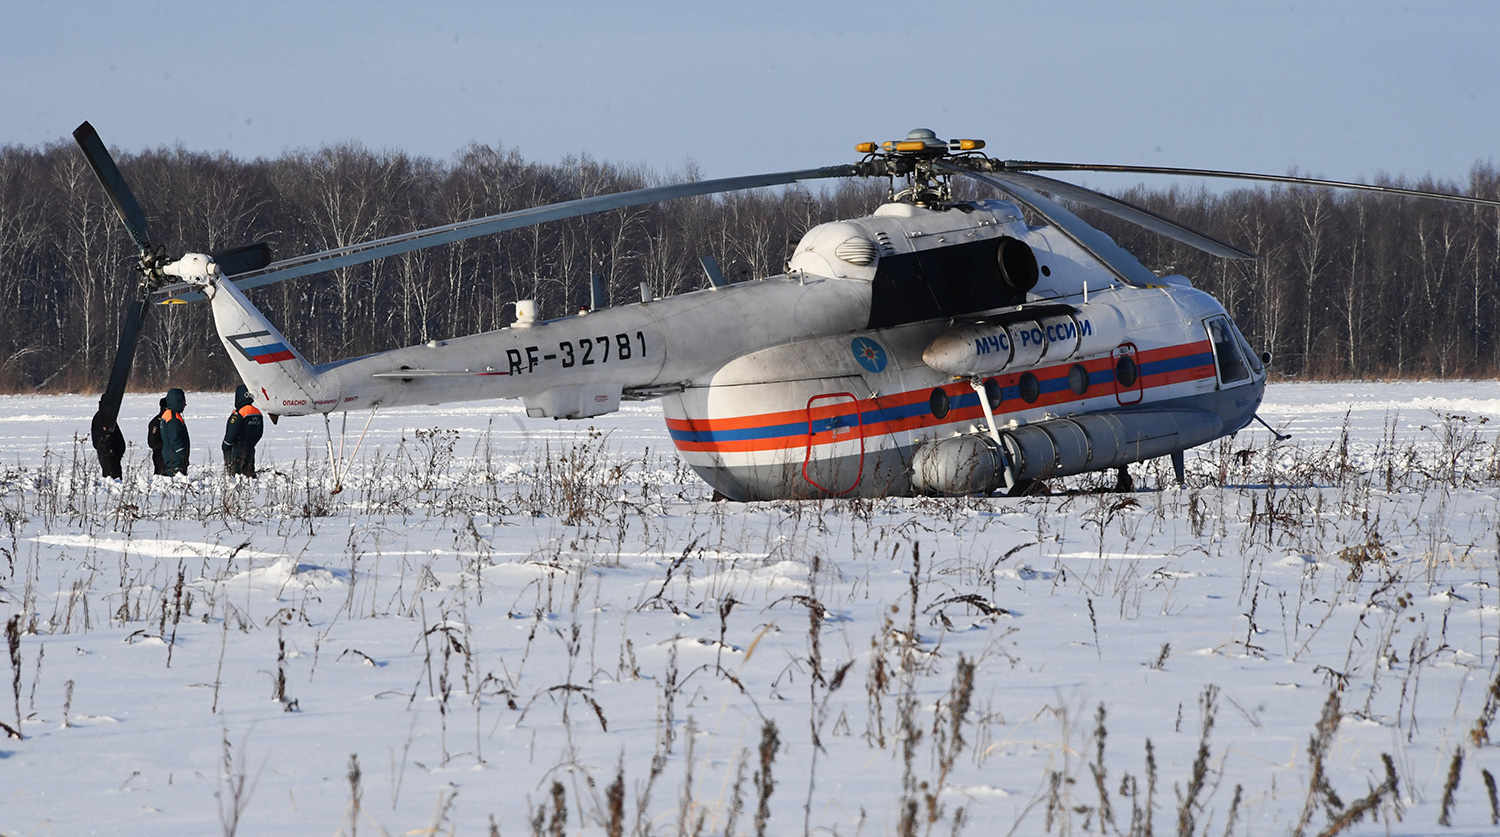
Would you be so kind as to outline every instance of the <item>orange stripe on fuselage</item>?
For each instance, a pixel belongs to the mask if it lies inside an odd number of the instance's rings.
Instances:
[[[928,410],[933,389],[922,389],[875,397],[854,403],[843,399],[811,407],[742,416],[690,419],[667,418],[666,424],[677,449],[684,452],[713,452],[736,453],[796,449],[890,435],[946,425],[969,424],[983,419],[984,413],[974,389],[965,380],[940,385],[955,404],[941,420]],[[1109,373],[1109,383],[1092,383],[1085,395],[1077,395],[1065,383],[1073,363],[1029,370],[1043,391],[1035,403],[1025,403],[1014,393],[1025,370],[991,377],[1006,395],[995,411],[997,417],[1019,411],[1050,407],[1105,395],[1099,388],[1113,383],[1114,358],[1104,357],[1080,362],[1091,377],[1100,372]],[[1142,389],[1150,389],[1214,377],[1210,343],[1204,341],[1138,352],[1135,357],[1142,370]],[[1207,357],[1209,361],[1150,373],[1148,368],[1196,357]],[[818,423],[845,416],[852,418],[849,423],[834,429],[817,429]],[[701,440],[690,438],[703,435],[720,437]],[[853,416],[856,408],[862,419]]]

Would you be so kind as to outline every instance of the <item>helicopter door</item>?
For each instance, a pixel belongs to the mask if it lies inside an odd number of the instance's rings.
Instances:
[[[832,496],[846,495],[858,485],[862,476],[865,452],[861,413],[858,398],[848,391],[811,396],[807,403],[807,444],[802,471],[805,482]]]
[[[1143,382],[1137,356],[1136,346],[1132,343],[1124,343],[1113,350],[1115,391],[1117,402],[1122,405],[1138,404],[1143,398]]]

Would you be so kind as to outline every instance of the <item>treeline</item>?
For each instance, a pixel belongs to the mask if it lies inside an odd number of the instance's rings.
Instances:
[[[1222,260],[1095,213],[1079,212],[1157,271],[1182,273],[1223,302],[1254,346],[1274,353],[1274,373],[1284,377],[1325,379],[1495,376],[1500,364],[1500,208],[1368,193],[1304,188],[1241,189],[1220,194],[1174,189],[1154,191],[1138,187],[1118,197],[1258,254],[1256,261]],[[1500,200],[1500,171],[1486,163],[1476,164],[1464,186],[1446,182],[1381,180],[1376,184]]]
[[[1279,188],[1223,192],[1136,189],[1123,198],[1260,254],[1256,262],[1226,262],[1105,218],[1087,215],[1155,270],[1183,273],[1224,301],[1254,345],[1274,352],[1278,373],[1295,377],[1478,376],[1500,371],[1500,246],[1500,211],[1391,197]],[[780,272],[802,232],[818,222],[868,213],[886,194],[885,181],[863,181],[693,198],[541,225],[289,281],[252,292],[253,299],[314,362],[498,328],[512,320],[514,299],[537,298],[544,316],[559,315],[587,301],[592,274],[604,276],[614,302],[637,300],[642,282],[658,297],[703,286],[700,255],[713,255],[732,282]],[[152,240],[171,254],[268,241],[278,259],[480,216],[693,177],[692,170],[667,179],[649,170],[580,158],[553,164],[528,163],[512,150],[475,144],[448,162],[344,145],[251,161],[173,148],[116,157],[148,216]],[[134,248],[79,151],[69,143],[41,148],[0,148],[0,391],[97,391],[107,375],[133,279]],[[133,382],[135,388],[225,388],[234,382],[204,305],[155,306],[142,337]],[[1500,173],[1480,164],[1462,191],[1491,198],[1500,196]],[[1458,192],[1456,184],[1393,184]]]

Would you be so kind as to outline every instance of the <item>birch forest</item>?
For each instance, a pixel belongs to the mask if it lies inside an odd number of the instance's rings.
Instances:
[[[1222,300],[1253,344],[1272,353],[1275,376],[1303,379],[1473,377],[1500,374],[1500,210],[1432,201],[1305,188],[1152,188],[1148,183],[1117,196],[1260,255],[1257,261],[1225,261],[1086,211],[1079,211],[1158,273],[1180,273]],[[588,300],[591,275],[603,276],[615,303],[638,299],[642,282],[658,297],[704,287],[699,256],[712,255],[732,282],[779,273],[803,232],[819,222],[869,213],[884,198],[889,184],[877,179],[684,199],[541,225],[288,281],[251,292],[251,296],[314,363],[498,328],[513,320],[515,299],[536,298],[544,317],[570,312]],[[509,148],[475,144],[445,161],[347,144],[249,161],[172,147],[115,156],[148,217],[152,240],[173,254],[267,241],[278,259],[500,212],[698,177],[692,167],[669,174],[582,157],[533,164]],[[134,279],[134,248],[78,148],[61,142],[41,148],[0,147],[0,392],[99,391],[107,374]],[[131,388],[227,389],[234,381],[204,305],[154,306],[141,339]],[[1380,180],[1389,185],[1500,198],[1500,173],[1489,162],[1475,164],[1466,183]]]

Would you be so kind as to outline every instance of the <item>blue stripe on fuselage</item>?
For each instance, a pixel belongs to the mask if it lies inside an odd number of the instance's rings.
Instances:
[[[690,430],[668,429],[673,442],[706,443],[761,440],[807,435],[810,424],[805,420],[763,426],[723,430],[700,429]],[[869,426],[930,414],[930,407],[926,402],[916,401],[908,404],[875,408],[858,412],[851,411],[813,421],[812,432],[827,432],[837,427]],[[1153,361],[1141,364],[1141,376],[1159,375],[1212,365],[1212,352],[1203,352],[1170,359]],[[1058,393],[1069,389],[1069,379],[1064,375],[1038,380],[1040,396]],[[955,410],[979,406],[977,394],[970,389],[956,395],[950,395],[950,409]],[[1113,368],[1092,371],[1089,377],[1090,387],[1113,383],[1115,379]],[[1020,400],[1019,389],[1015,384],[1001,387],[1002,403]]]
[[[809,421],[801,421],[754,427],[724,430],[681,430],[668,428],[672,440],[687,443],[705,443],[762,440],[806,435],[809,430]],[[811,432],[826,432],[839,427],[867,427],[931,413],[928,402],[914,402],[909,404],[878,407],[861,411],[851,411],[812,421]],[[978,406],[978,395],[970,391],[950,397],[950,409],[960,409]]]

